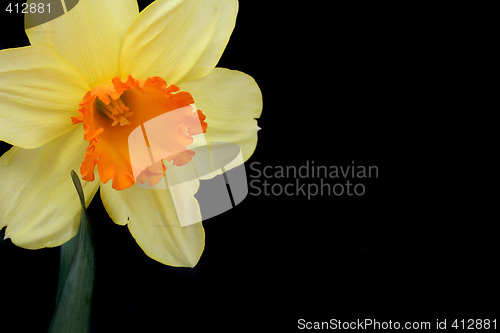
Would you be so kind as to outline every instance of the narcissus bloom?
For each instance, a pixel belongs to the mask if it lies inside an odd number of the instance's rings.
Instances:
[[[232,142],[240,146],[245,161],[254,152],[257,140],[257,121],[262,109],[261,93],[253,78],[241,72],[215,67],[228,41],[235,24],[238,7],[237,0],[157,0],[139,14],[136,0],[80,0],[75,7],[59,18],[26,30],[31,46],[0,51],[0,139],[15,146],[0,158],[0,228],[7,226],[5,233],[16,245],[31,249],[57,246],[71,239],[79,229],[80,205],[70,177],[70,170],[79,171],[88,205],[99,188],[102,201],[108,213],[115,223],[128,226],[132,235],[147,255],[163,263],[174,266],[195,266],[204,248],[204,231],[201,222],[181,228],[171,198],[162,191],[144,189],[135,184],[131,172],[126,142],[127,136],[133,128],[163,112],[195,104],[197,109],[192,113],[184,113],[179,121],[184,126],[178,142],[184,147],[191,142],[190,122],[197,121],[208,142]],[[173,163],[183,164],[190,156],[177,156]]]

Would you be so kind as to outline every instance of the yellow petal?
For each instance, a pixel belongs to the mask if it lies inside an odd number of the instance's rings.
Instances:
[[[262,109],[262,97],[260,89],[254,79],[250,76],[241,72],[216,67],[210,74],[200,80],[184,82],[179,85],[182,90],[190,91],[198,108],[206,115],[208,126],[205,138],[210,142],[227,142],[234,143],[240,146],[244,160],[248,159],[255,149],[257,142],[257,134],[258,128],[256,119],[260,117]]]
[[[78,172],[80,164],[84,154],[87,143],[83,140],[81,127],[76,129],[43,146],[36,149],[25,149],[14,147],[0,158],[0,224],[0,229],[7,225],[5,233],[7,237],[11,238],[13,243],[24,248],[33,249],[58,246],[72,238],[78,230],[81,210],[79,200],[70,175],[72,169]],[[91,183],[82,181],[87,206],[90,202],[98,189],[98,182]]]
[[[68,132],[73,128],[70,117],[78,114],[79,102],[89,87],[82,76],[70,65],[61,58],[48,46],[39,45],[28,47],[0,50],[0,139],[14,145],[26,148],[36,148]]]
[[[128,224],[129,230],[139,245],[148,256],[158,261],[171,266],[193,267],[198,261],[203,251],[205,239],[202,223],[181,227],[170,191],[164,190],[143,189],[136,185],[120,191],[113,190],[109,182],[101,185],[101,196],[104,206],[115,223],[122,225]]]
[[[239,3],[235,0],[164,0],[157,0],[143,11],[132,24],[125,39],[120,62],[120,68],[122,76],[131,74],[135,77],[142,78],[153,76],[159,76],[165,79],[170,85],[186,80],[198,79],[208,74],[216,65],[228,41],[234,27]]]
[[[76,6],[65,14],[47,23],[30,28],[26,31],[32,45],[47,44],[51,46],[64,58],[76,68],[80,70],[91,86],[107,81],[119,74],[118,62],[121,46],[127,29],[132,21],[138,14],[137,0],[80,0]]]

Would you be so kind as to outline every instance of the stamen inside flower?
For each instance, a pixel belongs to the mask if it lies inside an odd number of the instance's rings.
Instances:
[[[85,156],[80,169],[84,180],[94,181],[94,171],[96,164],[100,179],[105,184],[112,178],[114,189],[120,190],[132,186],[135,182],[142,183],[146,180],[152,185],[162,178],[159,172],[165,171],[165,167],[153,166],[144,164],[142,171],[137,177],[137,163],[134,164],[135,178],[130,158],[129,137],[134,130],[140,127],[144,130],[144,124],[158,123],[155,119],[167,119],[159,116],[175,110],[183,110],[172,115],[168,123],[161,123],[154,128],[164,133],[161,141],[163,145],[159,151],[166,156],[158,156],[162,159],[174,160],[174,165],[181,165],[189,162],[195,153],[185,148],[193,142],[193,135],[205,133],[207,128],[204,114],[199,110],[193,109],[194,99],[188,92],[182,91],[175,85],[168,86],[166,82],[159,77],[154,77],[143,80],[137,80],[130,75],[124,83],[119,77],[115,77],[111,82],[95,87],[84,96],[79,109],[80,116],[72,118],[73,124],[83,123],[84,137],[89,143]],[[176,152],[175,158],[171,153]]]
[[[127,119],[132,116],[134,112],[130,112],[128,107],[124,105],[124,104],[120,98],[116,100],[111,100],[109,104],[106,104],[98,99],[97,102],[97,110],[109,117],[113,122],[111,126],[115,126],[119,124],[123,126],[131,124],[131,122]]]

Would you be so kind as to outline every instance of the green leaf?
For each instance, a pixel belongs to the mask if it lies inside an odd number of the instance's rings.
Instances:
[[[79,196],[82,209],[81,212],[81,220],[79,232],[74,238],[61,246],[61,254],[58,291],[55,310],[49,329],[49,333],[69,332],[76,333],[84,332],[86,333],[90,332],[90,324],[91,306],[95,267],[92,237],[89,220],[85,207],[85,202],[84,193],[79,178],[75,172],[71,170],[71,176]]]

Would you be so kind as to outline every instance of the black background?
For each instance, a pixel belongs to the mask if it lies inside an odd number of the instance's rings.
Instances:
[[[395,321],[476,318],[492,318],[496,315],[498,250],[492,218],[486,213],[493,201],[482,185],[488,184],[491,153],[484,147],[493,137],[478,111],[473,72],[482,66],[471,58],[482,44],[477,35],[477,16],[485,12],[449,6],[354,3],[350,5],[308,2],[273,3],[269,1],[241,1],[237,24],[219,66],[239,70],[254,77],[262,90],[264,102],[257,149],[248,162],[258,161],[264,165],[302,165],[308,160],[323,165],[361,164],[379,166],[379,178],[367,181],[367,193],[361,197],[303,197],[249,196],[233,210],[205,222],[206,248],[195,269],[167,267],[145,256],[126,228],[114,224],[106,215],[98,194],[88,209],[95,237],[96,275],[93,309],[94,332],[119,331],[188,331],[192,329],[244,330],[295,331],[299,317],[311,321],[344,320],[370,318]],[[19,249],[7,241],[1,244],[2,321],[14,324],[13,332],[45,332],[54,307],[58,270],[58,248],[34,251]],[[1,47],[15,47],[27,42],[20,17],[12,15],[8,24],[2,20]],[[479,23],[479,30],[488,28],[488,21]]]

